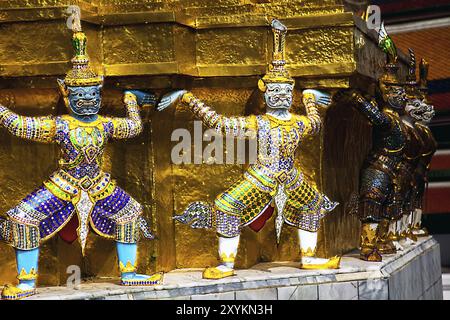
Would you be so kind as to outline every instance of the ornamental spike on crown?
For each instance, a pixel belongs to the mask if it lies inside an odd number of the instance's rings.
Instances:
[[[428,77],[429,63],[423,58],[422,58],[419,66],[420,78],[419,82],[419,86],[421,90],[426,92],[428,89]]]
[[[71,61],[73,65],[72,69],[68,71],[64,80],[65,86],[88,86],[99,85],[103,83],[103,77],[96,74],[91,68],[89,64],[89,58],[86,51],[87,49],[87,38],[81,27],[80,15],[76,11],[73,16],[72,27],[73,36],[72,37],[72,43],[75,54]]]
[[[399,79],[397,74],[399,67],[397,63],[398,58],[398,54],[396,46],[393,40],[389,35],[386,30],[383,21],[378,32],[378,44],[381,49],[385,52],[386,56],[386,63],[384,67],[385,71],[381,77],[380,76],[380,81],[386,84],[393,85],[398,85],[402,84]]]
[[[416,60],[414,50],[411,48],[408,49],[410,57],[409,63],[408,74],[408,78],[407,76],[408,83],[413,85],[417,84],[416,73]]]
[[[378,39],[379,47],[386,53],[387,57],[387,64],[396,64],[397,62],[398,56],[397,49],[394,42],[387,32],[384,25],[384,21],[383,21],[379,30],[378,35]]]
[[[408,48],[410,57],[409,62],[407,79],[406,84],[406,90],[407,96],[411,98],[415,98],[418,95],[416,73],[416,60],[414,51],[412,48]]]
[[[288,71],[285,67],[286,63],[285,56],[285,39],[287,31],[287,27],[278,20],[274,18],[271,23],[272,30],[273,34],[273,44],[272,61],[265,76],[259,80],[258,85],[259,89],[264,92],[266,91],[266,83],[287,83],[294,84],[294,79],[290,75]]]

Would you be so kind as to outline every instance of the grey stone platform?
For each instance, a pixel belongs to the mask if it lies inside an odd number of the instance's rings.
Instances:
[[[370,263],[359,260],[356,253],[343,256],[340,270],[327,270],[311,271],[298,269],[298,264],[291,262],[261,263],[248,270],[238,270],[236,276],[218,280],[209,280],[201,279],[201,269],[189,269],[175,270],[165,274],[164,285],[152,287],[123,287],[117,284],[117,279],[111,279],[108,283],[102,282],[82,283],[78,289],[71,289],[64,287],[55,287],[39,288],[37,295],[28,299],[176,299],[196,300],[201,299],[241,300],[265,299],[274,300],[324,300],[351,299],[355,300],[380,299],[443,299],[439,245],[431,236],[420,240],[414,245],[395,255],[385,255],[381,263]]]

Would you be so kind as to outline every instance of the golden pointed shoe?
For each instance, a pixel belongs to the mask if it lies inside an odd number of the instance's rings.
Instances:
[[[2,299],[7,300],[17,300],[32,296],[36,293],[36,289],[35,288],[28,290],[23,290],[15,286],[11,285],[7,284],[9,285],[5,285],[2,291],[1,295]]]
[[[209,267],[204,270],[202,275],[204,279],[216,279],[214,280],[220,279],[231,276],[235,275],[234,270],[232,269],[229,271],[223,271],[219,269],[217,268],[219,267]]]
[[[378,253],[383,254],[395,254],[397,251],[395,246],[392,240],[382,240],[377,243],[377,249]]]
[[[418,237],[414,234],[412,230],[410,230],[407,234],[407,238],[408,238],[414,242],[417,242],[418,241]]]
[[[425,237],[429,235],[429,233],[427,229],[426,228],[422,228],[418,227],[413,229],[413,234],[417,236],[418,237]]]
[[[382,261],[382,257],[377,248],[365,247],[361,249],[360,254],[360,259],[365,261],[374,262],[380,262]]]
[[[312,270],[329,269],[339,269],[340,265],[341,257],[339,256],[335,256],[331,258],[330,257],[327,262],[319,264],[301,262],[300,267],[302,269]]]

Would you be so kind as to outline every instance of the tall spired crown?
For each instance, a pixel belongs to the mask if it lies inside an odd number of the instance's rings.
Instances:
[[[268,71],[264,77],[258,81],[258,86],[261,91],[266,91],[266,83],[288,83],[293,84],[295,81],[290,75],[288,71],[285,67],[286,63],[285,56],[285,38],[287,31],[287,27],[278,20],[274,19],[271,23],[272,30],[273,34],[273,45],[272,62],[269,66]]]
[[[415,54],[413,49],[409,48],[409,52],[410,58],[408,71],[407,82],[408,84],[415,85],[417,84],[416,73],[416,61]]]
[[[420,90],[427,92],[428,88],[428,76],[429,64],[426,60],[422,58],[420,64],[419,69],[420,73],[420,77],[419,86]]]
[[[409,64],[407,79],[406,84],[406,92],[408,97],[410,97],[415,98],[418,94],[416,72],[416,61],[415,54],[413,49],[409,48],[409,53],[410,57]]]
[[[73,57],[71,61],[73,65],[72,69],[68,71],[66,76],[64,82],[66,86],[87,86],[98,85],[103,83],[103,77],[96,74],[90,67],[89,62],[89,58],[86,52],[87,37],[83,31],[82,33],[80,18],[78,14],[75,14],[73,18],[72,29],[73,33],[72,40],[72,44],[75,52],[75,56]]]
[[[400,85],[402,84],[399,79],[397,74],[399,68],[397,62],[398,58],[398,54],[397,49],[394,42],[385,29],[384,22],[382,22],[380,29],[378,33],[378,44],[381,49],[385,52],[386,56],[386,63],[384,67],[385,71],[381,77],[380,76],[380,81],[386,84],[396,85]]]

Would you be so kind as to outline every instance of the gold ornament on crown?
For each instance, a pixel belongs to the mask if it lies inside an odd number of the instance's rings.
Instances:
[[[419,67],[419,76],[420,74],[419,81],[419,89],[425,97],[427,97],[428,91],[428,81],[429,63],[423,58],[422,57]]]
[[[75,55],[71,61],[73,65],[72,69],[68,71],[64,80],[65,86],[91,86],[103,84],[103,77],[96,74],[91,68],[89,64],[89,58],[87,54],[87,37],[81,28],[81,24],[79,15],[75,14],[72,25],[73,36],[72,37],[72,43],[75,53]]]
[[[278,20],[274,19],[271,23],[272,30],[273,34],[273,45],[272,62],[269,66],[268,71],[264,77],[258,81],[258,86],[261,91],[264,92],[266,91],[266,84],[271,83],[287,83],[294,84],[294,79],[290,75],[288,71],[285,67],[286,63],[285,56],[285,38],[287,31],[287,27]]]

